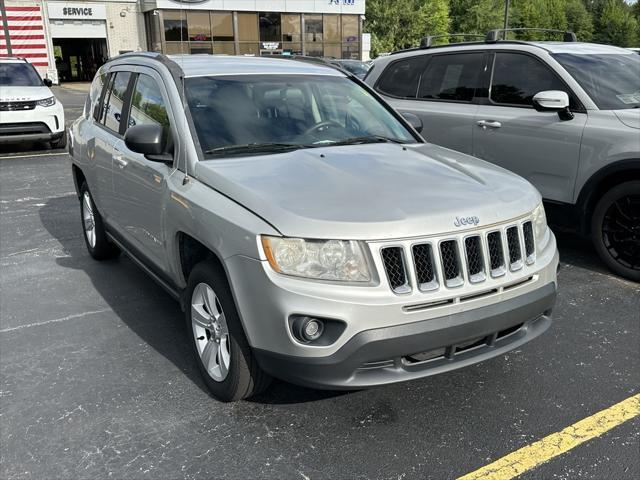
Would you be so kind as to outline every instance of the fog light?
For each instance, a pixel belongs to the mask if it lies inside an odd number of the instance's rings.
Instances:
[[[304,342],[311,342],[320,338],[324,330],[324,324],[322,320],[304,316],[306,317],[298,317],[294,322],[294,335]]]

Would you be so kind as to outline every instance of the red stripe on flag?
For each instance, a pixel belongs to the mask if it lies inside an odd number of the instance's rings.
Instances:
[[[11,21],[41,21],[42,17],[40,15],[36,15],[30,16],[32,15],[28,16],[8,16],[7,15],[6,20]],[[0,21],[4,21],[5,17],[0,16]]]
[[[14,43],[12,38],[12,50],[18,50],[39,49],[46,49],[46,45],[44,44],[28,44]],[[1,44],[0,43],[0,48],[5,48],[5,46]]]
[[[40,11],[40,7],[38,6],[33,7],[25,6],[8,6],[4,9],[9,12],[18,11]]]
[[[50,65],[49,64],[48,62],[30,62],[32,65],[37,66],[42,66],[46,67]]]
[[[15,31],[36,30],[43,30],[43,26],[42,25],[24,26],[15,26],[9,25],[8,27],[9,31]]]
[[[26,34],[18,34],[14,35],[10,35],[11,41],[18,40],[44,40],[44,35],[32,34],[34,35]],[[5,42],[5,38],[2,34],[2,36],[0,36],[0,43],[1,43]]]
[[[24,53],[19,55],[20,57],[27,58],[46,58],[48,57],[47,53]],[[6,53],[0,53],[0,57],[5,57],[10,56]]]

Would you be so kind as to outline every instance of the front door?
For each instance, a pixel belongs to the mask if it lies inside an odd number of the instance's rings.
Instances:
[[[172,165],[148,160],[143,155],[130,151],[126,146],[123,138],[114,144],[113,169],[115,200],[115,215],[118,220],[120,233],[129,244],[144,254],[145,259],[161,270],[166,271],[168,266],[163,225],[163,207],[168,201],[167,179],[175,170]],[[168,107],[167,95],[160,77],[153,70],[140,69],[132,89],[128,120],[128,127],[145,124],[161,124],[166,130],[167,135],[172,138],[169,125],[170,111]]]
[[[532,105],[532,99],[535,94],[547,90],[562,90],[569,94],[572,110],[581,109],[569,88],[540,60],[530,55],[512,52],[496,52],[488,101],[477,109],[473,130],[473,155],[512,171],[529,180],[540,192],[545,199],[563,202],[572,202],[579,159],[581,140],[588,114],[575,112],[572,120],[561,120],[556,112],[537,112]]]

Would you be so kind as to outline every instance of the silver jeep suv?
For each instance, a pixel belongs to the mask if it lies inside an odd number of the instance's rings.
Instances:
[[[573,34],[566,32],[564,42],[533,42],[497,40],[504,31],[493,31],[482,41],[432,46],[429,37],[423,47],[399,52],[376,60],[365,81],[401,112],[410,112],[420,117],[425,125],[424,135],[428,141],[481,158],[519,174],[535,185],[548,203],[549,211],[591,237],[598,254],[612,270],[632,280],[640,281],[640,57],[630,50],[609,46],[576,42]]]
[[[247,397],[266,387],[271,376],[319,388],[354,389],[425,377],[497,356],[538,336],[549,327],[556,294],[557,249],[537,190],[522,178],[483,161],[424,142],[412,126],[356,78],[333,67],[280,59],[202,56],[167,57],[156,54],[127,54],[108,62],[96,75],[83,114],[71,127],[71,155],[87,248],[94,259],[108,259],[123,251],[180,302],[185,312],[188,335],[203,378],[216,398],[227,401]]]

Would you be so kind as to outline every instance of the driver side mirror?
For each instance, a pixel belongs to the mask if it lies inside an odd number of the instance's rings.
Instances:
[[[163,126],[156,124],[144,124],[130,127],[126,132],[124,136],[124,141],[127,148],[133,152],[144,155],[148,160],[166,163],[173,163],[173,156],[166,152],[166,137]]]
[[[423,124],[421,119],[416,115],[412,113],[408,112],[400,112],[400,113],[405,120],[419,133],[421,133],[423,129]]]
[[[42,82],[47,87],[52,87],[53,83],[51,79],[47,78],[44,78]]]
[[[541,112],[546,111],[553,111],[557,112],[561,120],[570,120],[574,117],[569,108],[570,101],[567,92],[556,90],[541,91],[535,95],[532,100],[533,105],[536,110]]]

